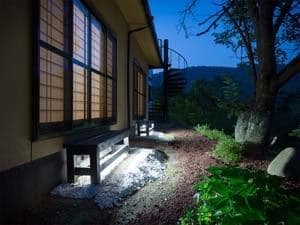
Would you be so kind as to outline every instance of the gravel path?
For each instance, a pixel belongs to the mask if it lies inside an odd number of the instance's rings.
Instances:
[[[79,200],[47,197],[38,208],[30,209],[24,219],[24,224],[91,224],[114,225],[118,224],[125,225],[139,225],[143,224],[152,225],[170,225],[175,224],[183,213],[184,209],[191,204],[194,193],[192,185],[199,180],[202,176],[206,174],[205,169],[210,166],[215,165],[221,165],[221,163],[210,157],[209,154],[215,143],[210,141],[190,130],[170,130],[169,134],[174,135],[175,139],[169,142],[162,142],[155,140],[136,139],[131,141],[130,146],[152,148],[159,149],[165,152],[169,157],[167,164],[166,176],[148,184],[133,195],[122,202],[119,206],[112,209],[100,210],[92,200]]]
[[[170,134],[175,136],[175,140],[167,144],[167,146],[159,146],[165,149],[167,149],[171,152],[175,159],[175,166],[170,169],[170,182],[167,181],[163,184],[165,188],[171,184],[174,184],[167,190],[158,191],[161,196],[156,203],[157,209],[150,209],[145,211],[137,218],[129,224],[134,225],[144,224],[151,225],[168,225],[175,224],[183,213],[185,208],[189,206],[192,202],[192,198],[194,194],[193,185],[195,183],[206,173],[205,169],[213,165],[221,165],[221,163],[210,157],[209,154],[215,143],[206,139],[190,130],[178,130],[176,131],[171,131]],[[141,143],[148,145],[152,143]]]
[[[210,152],[216,143],[208,140],[192,130],[186,129],[168,129],[167,133],[175,137],[173,141],[144,140],[140,138],[131,140],[130,144],[134,147],[154,148],[164,151],[169,157],[165,176],[148,184],[126,199],[116,207],[112,209],[100,210],[92,200],[79,200],[48,197],[36,209],[29,209],[27,214],[24,219],[24,224],[74,224],[125,225],[174,225],[184,212],[184,209],[192,204],[192,198],[194,194],[193,185],[206,174],[208,173],[204,170],[210,166],[220,166],[223,164],[210,156]],[[266,170],[269,161],[265,160],[257,160],[253,159],[245,159],[238,166]],[[290,187],[299,189],[300,182],[287,181],[286,184]]]

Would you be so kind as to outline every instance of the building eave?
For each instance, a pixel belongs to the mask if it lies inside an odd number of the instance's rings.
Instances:
[[[148,26],[149,28],[144,30],[140,32],[136,32],[133,36],[138,43],[141,49],[145,56],[147,62],[150,67],[162,67],[162,60],[160,51],[156,32],[149,4],[147,0],[115,0],[116,5],[118,6],[124,17],[127,23],[130,30],[134,30],[144,26]]]
[[[159,60],[159,65],[151,65],[151,67],[161,67],[163,66],[163,62],[161,53],[158,41],[157,34],[155,28],[155,26],[153,20],[154,19],[151,13],[151,11],[148,0],[142,0],[142,1],[144,8],[145,13],[148,21],[148,24],[150,27],[153,39],[158,56]]]

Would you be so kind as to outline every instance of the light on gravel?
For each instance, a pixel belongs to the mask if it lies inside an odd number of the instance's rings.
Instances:
[[[125,152],[123,153],[115,160],[108,166],[103,170],[101,171],[100,176],[101,180],[103,180],[119,165],[126,157],[127,159],[128,154],[129,153]]]

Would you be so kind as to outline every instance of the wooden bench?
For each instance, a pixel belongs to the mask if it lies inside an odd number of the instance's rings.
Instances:
[[[129,136],[129,130],[124,130],[120,131],[102,131],[94,133],[88,137],[84,135],[80,138],[73,138],[65,141],[64,146],[67,151],[67,165],[68,183],[74,183],[74,176],[79,175],[77,176],[88,175],[91,177],[91,183],[96,184],[100,183],[100,173],[111,163],[119,156],[123,153],[128,150],[129,144],[128,138]],[[89,165],[82,167],[77,167],[74,163],[76,157],[83,157],[88,155],[89,161]]]
[[[154,126],[151,125],[155,123],[154,122],[149,120],[139,120],[137,121],[136,122],[136,134],[137,136],[141,136],[141,134],[146,134],[146,136],[149,136],[150,132],[154,130]]]

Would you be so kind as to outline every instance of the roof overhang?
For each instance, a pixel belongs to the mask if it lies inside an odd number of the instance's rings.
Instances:
[[[162,67],[162,60],[159,48],[158,41],[155,29],[153,22],[153,18],[151,14],[150,8],[147,0],[114,0],[116,4],[119,8],[123,15],[129,26],[130,31],[132,31],[143,27],[148,26],[147,28],[133,33],[134,36],[145,56],[147,61],[148,65],[152,67]]]

